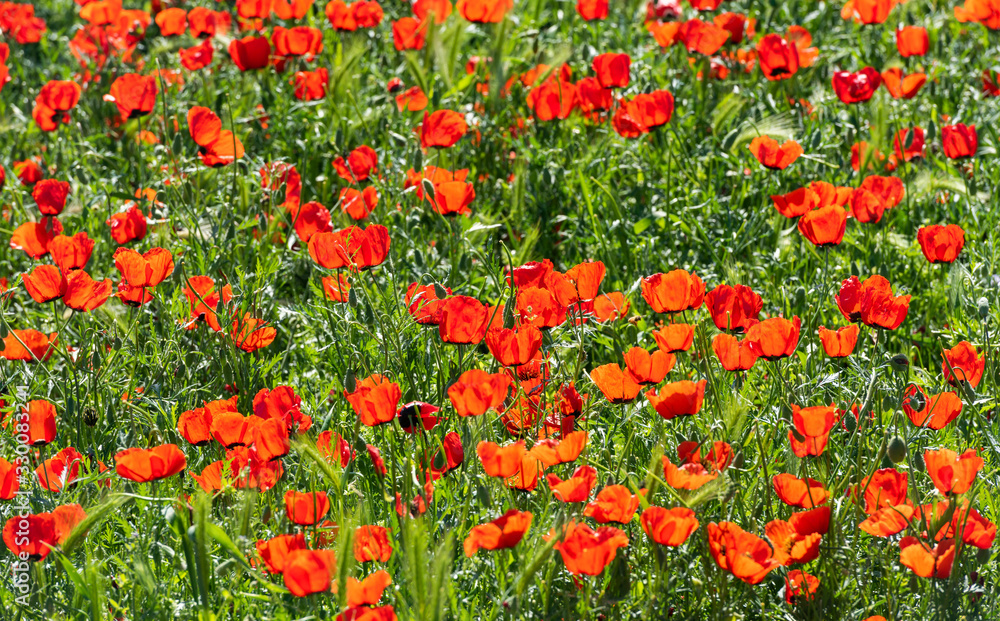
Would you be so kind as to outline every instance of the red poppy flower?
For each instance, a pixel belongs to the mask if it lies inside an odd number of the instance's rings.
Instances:
[[[653,332],[653,336],[659,348],[666,353],[674,353],[689,350],[693,344],[695,325],[679,323],[665,326],[658,331]]]
[[[759,40],[756,47],[757,59],[763,73],[768,80],[774,81],[788,79],[798,71],[800,64],[797,46],[778,35],[773,33],[766,35]]]
[[[360,526],[355,530],[353,551],[356,562],[378,561],[384,563],[388,561],[392,553],[392,547],[389,538],[389,529],[376,525]]]
[[[747,370],[753,367],[758,357],[747,340],[740,341],[734,336],[727,334],[719,334],[713,339],[712,348],[724,369],[728,371],[734,371]]]
[[[774,490],[781,501],[790,506],[808,509],[825,504],[828,498],[828,494],[820,482],[810,478],[800,479],[791,474],[783,473],[774,476],[772,480]]]
[[[248,312],[241,317],[234,318],[230,335],[237,347],[246,352],[251,353],[270,345],[276,337],[278,331],[273,327],[268,325],[266,321],[254,317]]]
[[[502,447],[492,442],[482,441],[477,446],[477,453],[488,476],[505,478],[510,477],[517,473],[521,466],[522,457],[526,454],[524,442],[520,441]]]
[[[730,32],[712,23],[707,23],[695,18],[681,24],[676,38],[683,42],[689,52],[697,52],[706,56],[710,56],[716,53],[726,42],[730,36]]]
[[[329,461],[333,463],[338,463],[345,469],[355,454],[349,444],[340,434],[328,430],[321,433],[317,439],[317,447],[321,454]]]
[[[829,357],[838,358],[846,357],[852,354],[857,343],[859,332],[859,327],[855,324],[834,330],[828,329],[824,326],[820,326],[818,330],[818,335],[825,352]]]
[[[521,541],[530,527],[533,516],[531,512],[521,512],[515,509],[510,509],[500,517],[485,524],[474,526],[464,541],[463,548],[467,557],[472,557],[479,549],[492,550],[513,548]]]
[[[377,605],[385,590],[391,583],[391,576],[385,570],[379,570],[367,577],[362,582],[352,577],[348,577],[347,596],[347,604],[349,608],[364,606],[373,606]],[[359,616],[345,614],[346,619],[364,618],[365,614],[361,612]],[[336,583],[334,583],[334,590],[337,590]]]
[[[0,353],[0,357],[12,361],[19,360],[28,362],[45,361],[50,357],[55,350],[57,333],[52,333],[47,336],[43,333],[32,329],[26,330],[11,330],[3,340],[4,349]]]
[[[635,383],[642,385],[659,383],[672,369],[676,362],[676,358],[672,355],[661,350],[657,350],[651,353],[640,347],[634,347],[624,354],[624,358],[627,373]]]
[[[750,151],[761,165],[773,170],[783,170],[796,161],[804,152],[801,146],[795,140],[790,140],[780,145],[777,141],[767,136],[755,137],[749,146]]]
[[[981,356],[972,344],[966,341],[961,341],[954,348],[943,350],[942,354],[944,358],[942,365],[942,372],[946,381],[955,387],[961,382],[967,382],[973,388],[978,386],[985,372],[985,351]]]
[[[790,356],[795,352],[799,339],[801,323],[800,317],[796,316],[791,320],[780,317],[769,318],[753,326],[747,331],[746,340],[754,354],[767,360],[775,360]]]
[[[678,269],[665,274],[660,273],[641,279],[642,296],[655,312],[662,313],[670,313],[696,309],[702,305],[705,293],[705,285],[699,277],[684,270]]]
[[[595,57],[592,63],[592,68],[601,86],[605,88],[623,88],[629,84],[631,59],[628,54],[612,53],[605,53]]]
[[[262,36],[248,36],[241,39],[233,39],[230,43],[228,49],[231,59],[242,72],[266,68],[270,61],[271,45],[267,38]]]
[[[756,20],[739,13],[726,12],[715,16],[712,22],[717,26],[726,30],[730,33],[729,42],[737,45],[743,42],[744,38],[752,38],[755,34],[755,24]]]
[[[969,449],[960,455],[954,451],[945,449],[935,451],[927,449],[924,453],[924,460],[928,474],[939,492],[943,495],[957,495],[966,493],[972,486],[978,473],[984,467],[984,460],[976,453],[975,449]]]
[[[109,94],[104,96],[105,101],[109,101],[115,103],[122,118],[128,119],[137,118],[151,113],[156,103],[156,97],[158,90],[156,79],[151,76],[143,76],[136,74],[130,73],[119,76],[112,84]]]
[[[920,228],[917,237],[923,253],[930,263],[951,263],[957,258],[964,246],[965,240],[965,232],[959,225],[950,224],[948,225],[932,225]]]
[[[320,521],[329,512],[330,503],[325,492],[298,492],[290,490],[285,493],[284,498],[287,519],[292,523],[300,525],[313,525]]]
[[[425,44],[428,22],[410,17],[404,17],[392,23],[392,29],[393,43],[396,50],[400,51],[411,50],[422,50]]]
[[[964,6],[954,6],[954,15],[959,22],[978,22],[992,30],[1000,29],[1000,10],[995,2],[991,0],[965,0]]]
[[[124,244],[131,241],[144,239],[147,233],[147,224],[145,216],[135,203],[128,202],[125,211],[113,215],[105,221],[109,227],[112,238],[119,244]]]
[[[112,289],[112,283],[110,279],[95,282],[84,270],[73,270],[65,278],[66,287],[62,298],[65,305],[72,309],[83,312],[89,312],[103,305],[111,295]]]
[[[717,328],[721,330],[736,333],[742,333],[758,322],[758,318],[763,306],[763,299],[749,287],[742,285],[732,286],[721,284],[705,295],[705,304]]]
[[[614,560],[617,549],[628,546],[629,540],[624,532],[614,527],[603,526],[593,530],[585,524],[572,520],[562,529],[561,537],[553,547],[559,551],[566,568],[571,574],[598,575]],[[558,535],[551,531],[546,539],[551,539]]]
[[[978,138],[975,125],[967,125],[959,123],[954,125],[948,125],[942,126],[941,131],[942,144],[946,157],[953,159],[958,159],[968,157],[973,157],[976,153],[978,146]]]
[[[329,75],[326,68],[320,68],[314,71],[299,71],[295,73],[293,82],[295,86],[294,94],[297,99],[304,101],[313,101],[323,99],[326,95],[326,91],[329,80]]]
[[[419,86],[414,86],[398,94],[395,98],[396,103],[399,111],[419,112],[425,109],[429,102],[427,96]]]
[[[56,409],[53,404],[45,400],[31,400],[22,409],[21,420],[27,422],[27,428],[24,432],[27,437],[26,444],[33,446],[46,446],[55,440],[57,432],[56,425]]]
[[[11,553],[18,557],[33,561],[40,561],[47,557],[53,548],[64,542],[72,531],[87,515],[79,504],[57,506],[51,513],[29,514],[22,516],[15,515],[6,521],[3,530],[3,539]]]
[[[923,129],[919,127],[915,127],[911,129],[904,129],[897,131],[894,140],[894,150],[897,160],[910,161],[918,157],[924,157],[925,139],[925,134]]]
[[[865,67],[861,71],[853,73],[844,71],[834,72],[832,80],[832,85],[836,95],[846,105],[870,100],[882,82],[882,78],[878,71],[871,67]]]
[[[166,8],[155,15],[155,22],[160,30],[160,35],[165,37],[183,35],[187,28],[187,12],[181,8]]]
[[[32,116],[39,128],[43,131],[53,131],[57,129],[60,123],[68,123],[70,119],[68,113],[78,104],[81,93],[81,87],[74,82],[53,80],[48,82],[43,86],[35,100],[35,105],[32,111]]]
[[[819,546],[822,536],[828,532],[831,511],[829,507],[821,507],[807,511],[793,513],[788,521],[782,520],[773,520],[766,525],[765,532],[774,549],[774,559],[786,566],[798,563],[807,563],[817,558],[819,554]]]
[[[292,20],[304,18],[312,6],[314,0],[271,0],[271,12],[280,19],[287,20]]]
[[[693,510],[682,507],[667,509],[662,507],[652,506],[643,511],[640,520],[643,530],[652,540],[661,545],[673,547],[679,546],[686,542],[694,531],[700,526]]]
[[[274,26],[271,37],[271,43],[277,56],[282,57],[295,57],[302,56],[308,61],[323,50],[323,38],[322,33],[318,28],[307,26],[298,26],[288,29],[278,26]]]
[[[671,487],[676,489],[695,490],[718,478],[719,472],[709,472],[701,463],[685,463],[678,467],[670,461],[669,457],[663,456],[661,459],[664,471],[664,481]]]
[[[432,147],[447,148],[457,143],[465,134],[468,128],[465,120],[460,113],[450,110],[439,110],[432,113],[425,113],[419,132],[422,148]]]
[[[187,18],[189,29],[191,36],[198,38],[214,37],[218,34],[225,34],[229,29],[231,21],[231,17],[229,13],[225,11],[215,11],[202,7],[195,7],[188,12]]]
[[[239,139],[230,130],[222,130],[222,123],[218,116],[206,107],[194,106],[187,112],[187,118],[190,134],[199,147],[199,156],[205,166],[216,167],[226,165],[244,156],[244,148]]]
[[[597,495],[594,501],[588,503],[584,510],[584,516],[593,518],[599,523],[615,522],[625,524],[631,522],[639,506],[639,497],[632,494],[627,487],[620,485],[611,485],[602,489]]]
[[[267,540],[259,540],[254,543],[258,555],[265,565],[265,570],[271,573],[282,573],[288,562],[292,553],[298,550],[303,550],[307,549],[304,533],[277,536]]]
[[[633,379],[632,375],[615,364],[608,364],[596,368],[590,372],[590,378],[599,389],[608,401],[614,404],[627,403],[632,401],[638,396],[641,386]]]
[[[24,274],[22,278],[26,289],[31,297],[38,303],[45,303],[62,297],[66,289],[66,280],[58,267],[51,265],[38,265],[32,272]]]
[[[19,487],[19,479],[17,475],[17,467],[0,457],[0,500],[10,500],[16,497]]]
[[[354,392],[344,391],[344,395],[364,425],[372,427],[390,422],[395,418],[398,402],[402,395],[400,387],[381,375],[375,374],[357,382]]]
[[[609,0],[577,0],[576,9],[581,18],[587,21],[602,20],[606,19],[609,14]]]
[[[955,557],[955,539],[947,539],[939,543],[934,547],[911,536],[900,539],[900,563],[911,569],[915,575],[926,578],[934,578],[945,579],[950,577]]]
[[[911,99],[916,95],[927,81],[927,76],[923,73],[913,73],[904,75],[901,68],[895,67],[882,71],[881,78],[891,96],[896,99]]]
[[[553,466],[574,461],[579,457],[588,440],[588,431],[581,430],[565,434],[561,440],[556,440],[549,438],[537,441],[530,451],[531,455],[547,466]]]
[[[554,474],[550,474],[545,477],[555,498],[562,502],[583,502],[587,500],[593,487],[596,483],[596,469],[588,465],[577,467],[571,477],[564,481]]]
[[[149,449],[131,448],[118,452],[115,457],[117,474],[133,481],[143,483],[165,478],[178,473],[186,467],[186,459],[182,451],[175,444],[164,444]]]
[[[215,309],[221,304],[229,304],[232,299],[232,287],[228,284],[224,285],[221,290],[217,288],[214,280],[207,276],[190,276],[183,292],[189,303],[191,311],[191,320],[185,327],[192,330],[198,321],[205,321],[213,331],[222,332],[222,327]]]
[[[872,515],[882,509],[896,507],[909,504],[907,496],[908,482],[908,475],[897,471],[893,468],[884,468],[876,471],[870,476],[863,479],[853,491],[855,498],[863,498],[865,514]]]
[[[848,0],[841,12],[842,19],[854,19],[860,23],[865,24],[880,24],[886,21],[889,14],[896,3],[892,0]]]
[[[550,121],[556,119],[564,119],[568,118],[578,103],[578,96],[576,86],[570,82],[553,76],[530,91],[525,102],[532,110],[539,121]]]
[[[982,91],[985,96],[990,97],[995,97],[1000,96],[1000,76],[995,72],[988,70],[984,70],[982,74]]]
[[[142,254],[128,248],[118,248],[113,255],[116,267],[122,276],[123,282],[132,287],[143,288],[152,288],[159,284],[174,272],[174,264],[172,254],[168,250],[156,247]]]
[[[204,68],[210,65],[214,56],[214,47],[211,39],[206,39],[201,43],[189,48],[183,48],[179,50],[180,63],[185,68],[191,71],[196,71]]]
[[[904,412],[915,426],[924,426],[936,430],[942,429],[956,419],[963,409],[962,401],[955,392],[945,392],[935,395],[928,395],[920,388],[912,384],[905,390],[902,406]]]
[[[459,416],[478,416],[490,409],[500,405],[506,397],[511,380],[507,375],[501,373],[495,374],[489,374],[481,370],[473,369],[463,373],[454,384],[448,388],[448,395]]]
[[[788,431],[788,437],[793,451],[797,457],[814,456],[822,455],[825,449],[829,438],[829,434],[838,419],[838,411],[835,405],[801,408],[793,403],[791,407],[794,430]]]
[[[415,16],[419,19],[424,20],[433,15],[435,23],[441,24],[451,15],[453,8],[450,0],[416,0],[413,4],[412,8]]]
[[[291,551],[288,556],[283,571],[283,582],[290,592],[297,597],[304,597],[311,594],[325,592],[330,589],[332,578],[336,571],[336,564],[335,553],[331,550],[315,550],[304,549]]]
[[[660,388],[658,393],[654,389],[644,393],[656,412],[662,417],[667,420],[680,416],[688,416],[697,414],[700,409],[704,399],[706,380],[701,380],[697,383],[687,380],[683,380],[666,384]]]
[[[513,8],[513,0],[457,0],[455,8],[464,19],[471,22],[484,23],[498,23],[503,20],[507,12]]]
[[[771,548],[763,539],[744,531],[736,524],[729,522],[712,523],[707,526],[709,549],[712,556],[719,568],[730,573],[747,584],[758,584],[773,570],[781,566],[780,562],[773,558]]]
[[[56,265],[64,272],[84,268],[89,260],[95,244],[94,240],[90,239],[86,232],[79,232],[72,236],[56,235],[49,243],[48,248]]]

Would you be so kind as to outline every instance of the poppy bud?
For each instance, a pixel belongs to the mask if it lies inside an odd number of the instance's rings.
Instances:
[[[795,290],[794,294],[793,303],[796,308],[800,308],[805,304],[806,298],[806,291],[804,287],[800,286]]]
[[[858,420],[853,416],[848,415],[843,418],[843,423],[846,430],[850,433],[854,433],[857,428],[858,424]]]
[[[731,467],[736,469],[740,469],[744,466],[745,458],[742,450],[738,450],[734,456],[732,462]]]
[[[985,319],[989,315],[990,305],[988,300],[984,297],[980,297],[977,301],[978,315],[979,313],[980,318]]]
[[[99,419],[95,409],[93,408],[87,408],[83,413],[83,421],[86,425],[90,427],[94,427],[97,423]]]
[[[262,514],[261,520],[265,524],[269,522],[272,516],[272,511],[270,505],[265,505],[264,510]]]
[[[904,354],[896,354],[890,358],[890,363],[894,371],[899,372],[904,372],[908,369],[909,365],[908,357]]]
[[[356,391],[357,385],[356,377],[354,371],[351,369],[349,369],[345,377],[344,382],[344,387],[346,392],[352,393]]]
[[[922,472],[926,470],[926,464],[924,460],[923,452],[917,451],[912,457],[912,467],[917,471]]]
[[[888,442],[887,455],[891,461],[895,464],[902,462],[906,458],[907,450],[905,441],[899,436],[895,436]]]

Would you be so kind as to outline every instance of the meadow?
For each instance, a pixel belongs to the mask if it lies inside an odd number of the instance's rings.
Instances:
[[[880,621],[999,619],[996,523],[1000,517],[998,324],[1000,1],[728,0],[39,0],[0,3],[0,217],[0,386],[1,618],[43,620],[739,619]]]

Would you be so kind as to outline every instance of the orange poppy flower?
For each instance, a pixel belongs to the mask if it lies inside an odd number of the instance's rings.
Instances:
[[[705,305],[718,329],[734,333],[742,333],[758,322],[758,318],[763,306],[763,299],[749,287],[742,285],[729,286],[721,284],[705,295]]]
[[[121,117],[125,119],[137,118],[151,113],[155,106],[158,89],[155,77],[129,73],[120,76],[112,83],[109,94],[104,96],[104,100],[115,103]]]
[[[31,400],[23,407],[20,421],[27,421],[27,428],[24,432],[27,439],[25,443],[32,446],[46,446],[55,440],[57,432],[56,423],[56,409],[53,404],[45,400]]]
[[[455,8],[464,19],[471,22],[484,23],[498,23],[503,20],[507,12],[513,8],[513,0],[457,0]]]
[[[790,430],[787,435],[793,451],[797,457],[814,456],[822,455],[826,447],[829,438],[829,434],[838,419],[838,411],[835,405],[801,408],[793,403],[791,406],[794,431]]]
[[[187,28],[187,12],[181,8],[166,8],[155,15],[155,22],[160,30],[160,35],[165,37],[183,35]]]
[[[351,448],[349,443],[338,433],[327,430],[319,434],[317,441],[317,448],[320,452],[328,461],[340,464],[342,468],[346,468],[348,464],[354,456],[355,452]]]
[[[568,463],[576,460],[588,442],[588,431],[582,430],[568,433],[559,441],[549,438],[537,441],[530,451],[531,455],[547,466],[553,466],[563,463]]]
[[[30,258],[37,259],[42,257],[49,253],[49,246],[53,238],[61,233],[63,229],[61,222],[56,217],[45,217],[39,222],[26,222],[17,227],[11,236],[10,243],[10,248],[23,250]]]
[[[640,347],[634,347],[624,354],[624,360],[626,367],[626,372],[635,383],[642,385],[659,383],[672,369],[676,362],[676,357],[659,349],[651,353]]]
[[[644,393],[656,412],[663,418],[667,420],[680,416],[689,416],[697,414],[701,407],[704,399],[706,380],[701,380],[697,383],[687,380],[683,380],[666,384],[660,388],[658,394],[654,389]]]
[[[709,550],[719,568],[730,573],[747,584],[758,584],[774,569],[781,566],[781,563],[772,557],[772,549],[763,539],[744,531],[736,524],[729,522],[713,523],[707,526]]]
[[[982,93],[988,97],[995,97],[1000,96],[1000,76],[995,72],[988,70],[984,70],[981,77],[982,83]]]
[[[916,95],[927,81],[927,76],[923,73],[912,73],[904,76],[902,69],[895,67],[883,71],[881,75],[882,80],[891,96],[896,99],[911,99]]]
[[[774,559],[783,565],[788,566],[799,563],[807,563],[817,558],[819,554],[819,545],[823,535],[828,532],[831,511],[829,507],[821,507],[804,512],[793,513],[788,521],[774,519],[765,526],[765,535],[774,548]]]
[[[997,530],[996,525],[986,519],[976,510],[968,507],[967,503],[963,503],[954,512],[949,528],[941,530],[936,537],[938,540],[959,535],[963,542],[981,549],[990,549],[996,537]]]
[[[395,100],[399,111],[419,112],[425,109],[429,102],[428,98],[422,89],[418,86],[414,86],[396,95]]]
[[[191,311],[191,321],[187,325],[187,329],[193,329],[197,321],[205,321],[213,331],[221,332],[222,328],[216,310],[220,304],[229,304],[232,299],[232,285],[226,284],[219,291],[214,280],[207,276],[196,276],[189,277],[183,292],[189,303]]]
[[[315,550],[304,549],[291,551],[288,555],[283,571],[283,581],[286,587],[294,596],[303,597],[315,593],[325,592],[330,589],[332,578],[336,571],[336,562],[335,553],[331,550]]]
[[[448,0],[416,0],[413,4],[412,8],[415,16],[419,19],[424,20],[432,16],[434,17],[434,21],[439,24],[444,22],[450,15],[453,9],[451,2]]]
[[[799,479],[789,473],[782,473],[774,476],[772,481],[775,492],[781,501],[790,506],[808,509],[827,503],[828,495],[820,482],[810,478]]]
[[[701,455],[700,443],[695,441],[681,442],[677,449],[679,459],[686,464],[700,464],[719,471],[725,470],[732,463],[734,456],[731,446],[727,443],[718,441],[711,444],[711,448],[705,456]]]
[[[249,445],[255,428],[261,421],[253,417],[245,417],[235,410],[235,406],[226,400],[222,402],[233,409],[211,411],[210,433],[214,439],[227,449],[237,446]]]
[[[194,446],[203,446],[208,444],[212,438],[211,432],[212,420],[212,414],[205,408],[197,408],[183,412],[179,417],[176,426],[178,433]]]
[[[484,414],[488,409],[498,407],[505,400],[511,381],[510,377],[502,373],[492,374],[476,369],[472,369],[463,373],[454,384],[448,388],[448,395],[459,416],[478,416]]]
[[[705,284],[696,274],[691,274],[684,270],[678,269],[665,274],[659,273],[642,279],[641,284],[642,295],[654,312],[663,313],[670,313],[696,309],[702,305],[705,294]]]
[[[818,335],[824,350],[827,356],[835,358],[840,358],[850,356],[853,352],[857,343],[859,333],[859,329],[856,323],[848,326],[839,328],[835,330],[828,329],[824,326],[820,326],[818,330]]]
[[[657,44],[662,48],[668,48],[674,45],[679,39],[680,30],[683,23],[672,21],[663,22],[655,21],[647,21],[645,25],[647,29],[653,36]]]
[[[729,31],[714,24],[705,22],[696,18],[684,22],[679,28],[677,39],[683,42],[689,52],[697,52],[706,56],[710,56],[716,53],[726,42],[730,36]]]
[[[908,483],[908,477],[907,473],[901,473],[893,468],[884,468],[876,471],[870,476],[863,479],[854,491],[855,498],[863,497],[865,513],[871,515],[884,508],[910,504],[907,497]]]
[[[693,344],[695,325],[679,323],[665,326],[658,331],[653,331],[653,336],[659,348],[664,352],[670,354],[689,350]]]
[[[66,289],[66,280],[59,268],[52,265],[40,265],[22,276],[25,287],[32,299],[39,303],[46,303],[62,297]]]
[[[411,17],[404,17],[392,23],[392,33],[394,46],[397,51],[414,50],[422,50],[425,44],[428,22]]]
[[[378,570],[361,581],[349,576],[347,583],[347,605],[351,608],[363,606],[373,606],[377,605],[385,590],[392,583],[391,576],[384,570]],[[337,590],[337,585],[334,581],[332,589]],[[356,617],[350,616],[351,620]]]
[[[17,475],[17,467],[0,457],[0,500],[10,500],[16,497],[19,487],[19,479]]]
[[[284,498],[287,519],[291,522],[298,525],[313,525],[323,519],[329,511],[330,505],[326,492],[298,492],[290,490],[285,493]]]
[[[798,71],[800,64],[798,47],[777,34],[766,34],[759,40],[756,47],[757,59],[764,75],[768,80],[773,81],[788,79]]]
[[[117,474],[133,481],[143,483],[161,479],[174,475],[186,468],[186,459],[182,451],[175,444],[164,444],[149,449],[131,448],[118,452],[115,456]]]
[[[743,42],[745,38],[753,38],[755,34],[755,26],[756,20],[743,14],[728,12],[714,16],[713,22],[716,26],[727,30],[730,34],[729,42],[737,45]]]
[[[876,223],[880,221],[887,206],[885,202],[881,197],[866,189],[859,188],[852,193],[850,209],[852,215],[861,223]]]
[[[777,141],[767,136],[758,136],[749,144],[749,149],[760,164],[772,170],[783,170],[796,161],[804,152],[801,146],[795,140],[790,140],[780,145]]]
[[[45,361],[51,356],[55,349],[57,333],[52,333],[47,336],[43,333],[32,329],[26,330],[10,330],[7,336],[3,338],[4,349],[0,353],[0,357],[13,361],[20,360],[28,362]]]
[[[3,530],[3,539],[11,553],[18,557],[33,561],[41,561],[57,546],[64,542],[75,526],[85,518],[86,514],[79,504],[57,506],[51,513],[30,514],[23,516],[13,516],[6,521]]]
[[[928,396],[923,390],[912,383],[906,390],[902,404],[903,410],[914,425],[927,427],[934,430],[942,429],[956,419],[962,410],[962,401],[955,392],[946,392]]]
[[[293,223],[296,234],[302,241],[307,242],[316,232],[331,232],[330,215],[326,207],[316,201],[311,201],[289,209],[289,216]],[[343,200],[343,190],[340,198]]]
[[[929,450],[924,451],[924,460],[928,474],[931,478],[937,490],[944,495],[952,494],[956,495],[966,493],[972,486],[979,471],[984,465],[983,459],[977,455],[975,449],[969,449],[960,455],[954,451],[945,449],[935,451]]]
[[[639,506],[639,497],[632,494],[627,487],[620,485],[611,485],[602,489],[597,495],[594,501],[588,503],[584,510],[584,516],[593,518],[599,523],[615,522],[625,524],[631,522]]]
[[[860,23],[865,24],[879,24],[884,23],[892,9],[896,5],[896,0],[847,0],[841,12],[842,19],[854,19]]]
[[[87,232],[78,232],[72,236],[60,235],[53,237],[49,243],[48,248],[56,265],[65,273],[72,270],[84,268],[89,260],[95,244],[94,240],[90,239]]]
[[[596,469],[588,465],[584,465],[576,468],[571,477],[564,481],[554,474],[550,474],[545,477],[555,498],[562,502],[583,502],[587,500],[593,487],[596,483]]]
[[[609,14],[609,0],[577,0],[576,9],[581,18],[587,21],[603,20],[607,18]]]
[[[292,553],[298,550],[303,550],[307,549],[304,533],[277,536],[267,540],[258,540],[255,544],[256,553],[265,564],[265,571],[272,573],[283,573]]]
[[[35,100],[35,105],[32,111],[32,116],[37,126],[43,131],[54,131],[58,128],[60,123],[67,123],[71,120],[68,112],[78,105],[82,89],[76,82],[53,80],[48,82],[43,86]]]
[[[271,45],[267,37],[251,35],[240,39],[234,39],[229,43],[228,51],[233,62],[242,72],[266,68],[270,62]]]
[[[124,282],[133,287],[155,287],[173,273],[174,265],[172,254],[168,250],[157,247],[142,254],[128,248],[118,248],[113,255],[116,267],[121,274]]]
[[[112,283],[110,279],[95,282],[84,270],[73,270],[65,278],[66,286],[63,298],[64,304],[69,308],[82,312],[89,312],[103,305],[111,297]]]
[[[758,357],[751,347],[748,340],[740,341],[734,336],[727,334],[718,334],[713,339],[712,348],[724,369],[728,371],[734,371],[747,370],[753,367]]]
[[[915,575],[926,578],[934,578],[945,579],[950,577],[952,568],[955,558],[955,539],[947,539],[939,543],[933,548],[927,543],[919,540],[915,537],[907,536],[900,539],[900,563],[912,570]]]
[[[903,129],[896,132],[893,143],[896,160],[909,161],[919,157],[924,157],[925,141],[925,134],[923,129],[919,127],[915,127],[910,129]]]
[[[388,561],[393,551],[389,537],[389,529],[376,525],[360,526],[355,530],[353,551],[356,562],[378,561],[384,563]]]
[[[313,0],[271,0],[271,12],[280,19],[287,20],[301,19],[306,16],[313,4]]]
[[[914,508],[907,504],[902,504],[883,507],[872,513],[858,525],[859,529],[868,534],[877,537],[890,537],[903,531],[908,527],[915,512]]]
[[[492,550],[513,548],[521,541],[530,527],[533,516],[531,512],[521,512],[515,509],[510,509],[500,517],[485,524],[474,526],[464,541],[463,548],[467,557],[472,557],[479,549]]]
[[[526,453],[524,441],[519,441],[502,447],[492,442],[482,441],[477,446],[477,453],[488,476],[505,478],[510,477],[517,473],[521,465],[522,458]]]
[[[344,391],[344,395],[364,425],[372,427],[390,422],[394,419],[397,409],[398,402],[402,395],[399,385],[378,374],[374,374],[357,382],[354,392]]]
[[[659,544],[672,547],[676,547],[684,544],[699,526],[693,510],[682,507],[667,509],[662,507],[652,506],[643,511],[640,520],[643,530],[652,540]]]
[[[214,37],[218,34],[224,34],[228,32],[231,21],[231,17],[229,13],[225,11],[215,11],[202,7],[195,7],[188,12],[187,17],[188,26],[191,36],[198,38]]]
[[[468,344],[481,342],[485,337],[491,316],[490,308],[474,298],[467,296],[453,296],[445,300],[441,306],[441,320],[439,326],[439,335],[443,343]]]
[[[813,600],[820,584],[820,579],[801,570],[791,570],[785,578],[785,600],[788,605],[797,605],[804,602]]]
[[[701,463],[685,463],[678,467],[670,461],[668,457],[662,456],[662,463],[664,470],[664,481],[673,488],[691,490],[698,489],[718,477],[719,472],[708,472]]]
[[[486,343],[492,355],[503,366],[517,366],[525,364],[535,357],[542,345],[542,334],[539,329],[529,324],[512,328],[494,328],[487,331],[486,338]]]
[[[752,326],[747,332],[746,339],[751,350],[759,357],[772,361],[793,355],[800,337],[801,319],[796,316],[791,320],[780,317],[769,318]]]
[[[141,240],[147,235],[147,224],[144,213],[133,203],[128,202],[124,211],[113,215],[105,221],[109,227],[112,238],[119,244],[124,244],[134,240]]]
[[[529,91],[526,102],[532,110],[539,121],[550,121],[556,119],[567,119],[578,103],[578,95],[576,87],[573,83],[553,76]]]
[[[978,146],[978,138],[975,125],[967,125],[960,123],[953,125],[942,125],[941,132],[942,146],[946,156],[952,159],[958,159],[975,156]]]
[[[590,378],[601,391],[607,400],[613,404],[627,403],[632,401],[638,396],[641,386],[632,377],[631,373],[622,370],[618,365],[608,364],[596,368],[590,372]]]
[[[222,123],[218,116],[206,107],[194,106],[187,112],[187,118],[190,134],[199,147],[199,156],[205,165],[211,167],[223,166],[243,157],[244,149],[239,139],[230,130],[222,130]]]
[[[425,113],[419,132],[422,148],[432,147],[447,148],[457,143],[465,134],[468,128],[465,120],[460,113],[450,110],[439,110],[432,113]]]
[[[972,344],[967,341],[961,341],[955,347],[941,351],[944,359],[942,366],[942,372],[946,381],[953,386],[958,386],[960,382],[967,382],[973,388],[978,386],[985,372],[986,357],[984,352],[981,356]]]
[[[553,547],[559,551],[565,566],[571,574],[598,575],[614,560],[617,549],[628,546],[629,541],[627,535],[619,529],[604,525],[594,530],[585,524],[572,520],[563,527],[560,538]],[[558,535],[553,531],[545,539],[550,540]]]

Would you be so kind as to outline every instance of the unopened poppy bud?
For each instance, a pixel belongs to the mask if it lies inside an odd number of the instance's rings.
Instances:
[[[902,462],[906,458],[907,450],[905,441],[899,436],[895,436],[888,442],[887,455],[891,461],[895,464]]]
[[[896,354],[890,358],[890,363],[894,371],[900,372],[904,372],[908,369],[909,365],[908,357],[904,354]]]
[[[736,452],[730,467],[737,469],[741,469],[743,467],[745,460],[742,450]]]
[[[430,179],[424,178],[421,182],[422,188],[425,194],[430,200],[432,202],[434,202],[436,198],[436,194],[434,184]]]
[[[6,324],[2,325],[0,325],[0,339],[6,339],[9,333]]]
[[[357,307],[358,303],[356,291],[352,288],[348,293],[348,302],[351,307]]]
[[[916,451],[912,457],[912,467],[916,470],[922,472],[926,470],[926,466],[923,455],[920,451]]]
[[[805,304],[806,298],[806,291],[804,287],[800,286],[795,290],[794,294],[793,303],[796,308],[800,308]]]
[[[263,523],[267,523],[271,520],[272,512],[270,505],[266,505],[263,511],[261,519]]]
[[[990,308],[989,301],[984,297],[980,297],[977,301],[978,313],[980,318],[984,319],[988,316]]]
[[[990,559],[992,554],[989,548],[983,549],[978,549],[976,553],[976,559],[978,563],[983,564],[987,563]]]
[[[885,395],[883,398],[883,410],[888,411],[894,409],[897,404],[895,400],[892,395]]]
[[[98,421],[98,417],[95,408],[86,408],[83,413],[83,421],[87,426],[92,427],[96,425]]]
[[[858,425],[858,421],[856,417],[848,413],[843,419],[845,429],[850,433],[852,433],[856,430]]]
[[[437,283],[434,283],[434,288],[435,294],[438,299],[443,299],[448,297],[448,293],[444,287]]]
[[[357,383],[355,374],[353,370],[349,369],[345,377],[344,382],[344,387],[346,392],[350,393],[354,393],[357,387]]]

